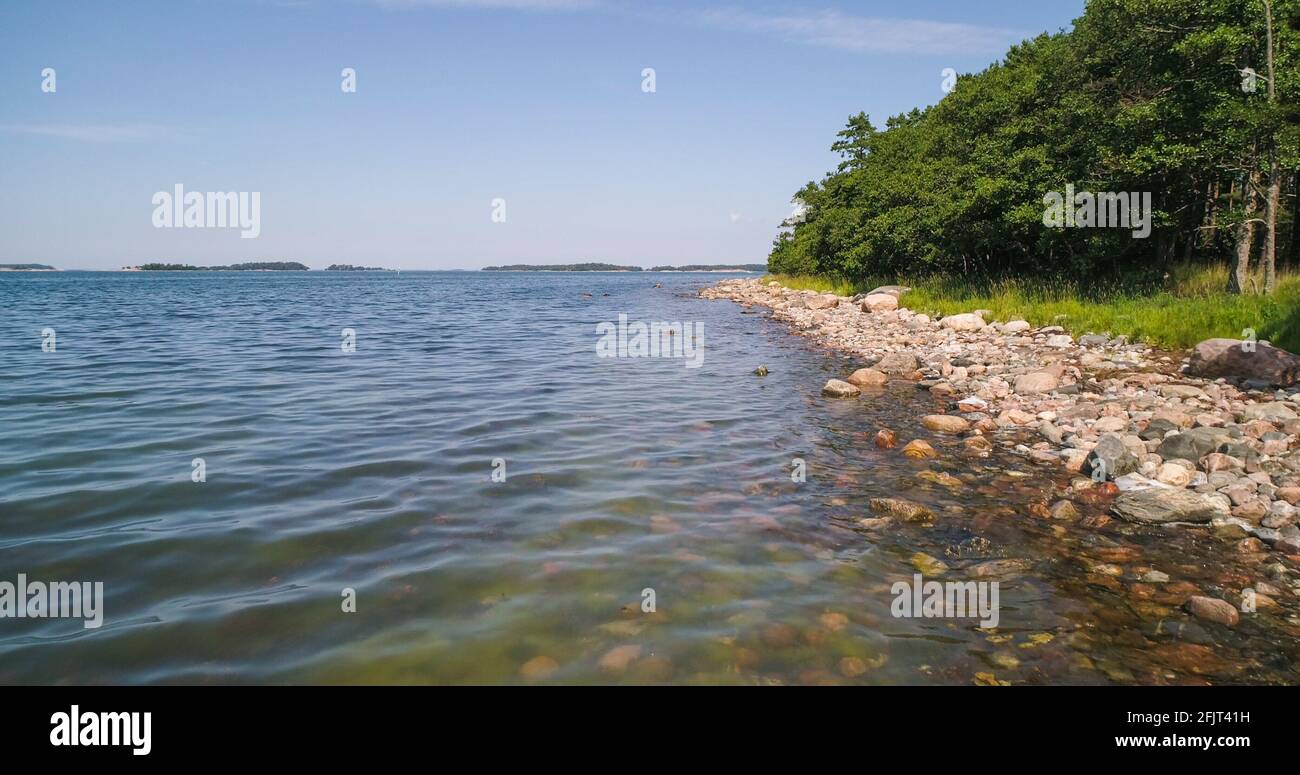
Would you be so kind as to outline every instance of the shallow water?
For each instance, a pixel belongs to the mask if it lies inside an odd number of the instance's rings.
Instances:
[[[339,273],[70,273],[0,275],[0,579],[103,581],[104,627],[85,630],[77,620],[0,619],[0,682],[515,683],[525,663],[560,682],[805,683],[1176,683],[1192,681],[1296,682],[1300,660],[1293,597],[1279,610],[1246,617],[1236,631],[1191,621],[1177,609],[1190,590],[1238,589],[1261,576],[1262,558],[1234,554],[1232,540],[1204,530],[1137,529],[1114,523],[1096,530],[1032,516],[1028,507],[1067,480],[1006,454],[974,462],[914,421],[939,405],[908,383],[853,401],[822,398],[819,386],[855,365],[808,343],[760,311],[694,297],[717,274]],[[966,566],[991,558],[1024,559],[1029,569],[1000,583],[1000,626],[982,630],[974,619],[894,618],[892,583],[912,579],[917,551],[942,559],[957,580]],[[600,359],[596,326],[622,313],[632,320],[703,322],[703,364],[691,370],[681,358]],[[863,529],[869,498],[899,495],[931,506],[934,523]],[[882,425],[936,444],[939,459],[916,462],[870,442]],[[1134,582],[1147,567],[1170,574],[1169,586]],[[927,469],[960,477],[952,487],[916,478]],[[57,331],[57,352],[41,352],[41,330]],[[792,459],[806,460],[807,482],[792,482]],[[340,348],[343,328],[356,330],[356,353]],[[195,457],[206,462],[206,482],[190,481]],[[340,610],[345,587],[356,591],[356,612]],[[645,589],[654,589],[655,612],[641,610]],[[492,481],[496,458],[505,460],[505,482]]]

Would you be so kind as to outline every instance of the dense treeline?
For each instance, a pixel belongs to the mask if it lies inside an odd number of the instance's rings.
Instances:
[[[1300,169],[1296,106],[1300,0],[1091,0],[1071,31],[1043,35],[1012,48],[1004,60],[975,75],[963,76],[936,106],[892,117],[878,130],[864,113],[852,117],[832,147],[844,158],[837,171],[797,192],[798,209],[776,241],[768,263],[774,273],[831,275],[848,279],[902,274],[949,273],[972,277],[1104,277],[1158,275],[1177,261],[1230,262],[1232,290],[1263,291],[1245,270],[1263,267],[1261,286],[1272,286],[1274,266],[1300,264],[1300,220],[1295,217]],[[1151,192],[1152,228],[1144,240],[1127,228],[1057,228],[1044,224],[1049,192],[1065,193],[1068,185],[1078,192]]]
[[[160,263],[152,263],[142,264],[138,268],[143,271],[306,271],[310,268],[298,262],[248,262],[221,266],[202,267],[184,264]]]

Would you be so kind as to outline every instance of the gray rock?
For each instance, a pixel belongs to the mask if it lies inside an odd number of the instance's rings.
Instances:
[[[910,374],[918,369],[920,364],[916,356],[908,352],[889,353],[873,366],[878,370],[887,374],[898,375]]]
[[[1229,510],[1220,498],[1200,494],[1183,489],[1163,488],[1152,488],[1121,493],[1112,506],[1112,512],[1126,521],[1148,524],[1161,524],[1171,522],[1207,522],[1216,518],[1225,518],[1229,516]]]
[[[1108,434],[1101,437],[1094,448],[1090,451],[1084,461],[1083,472],[1100,478],[1097,474],[1098,468],[1105,473],[1106,478],[1112,479],[1135,471],[1139,464],[1138,458],[1128,449],[1120,437],[1113,434]]]
[[[1218,446],[1231,438],[1230,434],[1222,428],[1198,427],[1164,439],[1157,449],[1157,453],[1164,459],[1182,459],[1197,461],[1214,451]]]
[[[1295,383],[1300,375],[1300,357],[1262,342],[1246,342],[1230,339],[1209,339],[1198,343],[1189,357],[1188,373],[1195,376],[1213,379],[1224,377],[1236,377],[1271,385],[1289,386]]]
[[[1252,420],[1281,421],[1296,419],[1299,415],[1286,404],[1278,402],[1269,402],[1271,403],[1253,404],[1246,407],[1241,414],[1248,421]]]

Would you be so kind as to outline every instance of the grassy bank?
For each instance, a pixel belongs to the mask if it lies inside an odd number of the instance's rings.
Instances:
[[[1210,337],[1242,338],[1244,328],[1253,328],[1257,337],[1294,352],[1300,352],[1300,272],[1280,273],[1274,295],[1232,295],[1223,291],[1227,284],[1226,266],[1177,266],[1158,284],[1137,288],[1116,284],[1109,287],[1085,286],[1077,283],[1019,279],[978,282],[955,277],[903,278],[877,278],[856,283],[831,278],[773,275],[763,279],[779,281],[788,287],[851,295],[885,284],[900,284],[912,288],[902,299],[904,307],[936,317],[981,309],[992,311],[991,320],[1007,320],[1020,317],[1035,325],[1060,325],[1076,336],[1087,333],[1123,334],[1161,347],[1186,348]],[[1254,280],[1262,288],[1262,277]]]

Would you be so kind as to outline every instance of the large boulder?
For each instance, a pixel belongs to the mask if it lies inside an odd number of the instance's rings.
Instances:
[[[1223,496],[1211,496],[1184,489],[1155,487],[1146,489],[1132,490],[1120,494],[1112,506],[1112,511],[1123,520],[1147,524],[1161,524],[1171,522],[1208,522],[1216,518],[1225,518],[1229,516],[1229,509]]]
[[[1048,392],[1056,389],[1059,385],[1059,379],[1052,373],[1045,371],[1038,371],[1020,375],[1016,379],[1014,385],[1014,392],[1021,395]]]
[[[892,311],[898,309],[899,304],[897,296],[884,293],[873,293],[867,295],[862,301],[860,307],[861,311],[871,313]]]
[[[1300,357],[1265,343],[1218,338],[1205,340],[1196,345],[1189,358],[1188,373],[1195,376],[1211,379],[1223,377],[1235,377],[1266,382],[1282,386],[1293,385],[1300,377]]]
[[[805,300],[807,308],[815,310],[834,308],[839,305],[839,297],[833,294],[828,293],[809,297]]]
[[[877,387],[886,384],[888,380],[887,375],[883,372],[876,369],[867,368],[857,370],[847,378],[847,382],[859,387]]]
[[[844,381],[836,379],[831,379],[825,385],[822,390],[822,394],[832,397],[843,398],[860,394],[860,389],[856,386]]]
[[[898,352],[885,355],[874,367],[885,374],[898,375],[906,375],[916,371],[919,367],[919,361],[914,354],[906,352]]]
[[[880,294],[886,294],[894,296],[896,298],[911,290],[909,287],[894,285],[887,285],[878,287],[869,292],[868,296]]]
[[[941,327],[957,331],[977,331],[981,330],[987,325],[981,316],[975,313],[963,313],[961,314],[953,315],[943,318],[940,322]]]
[[[969,429],[971,425],[970,421],[955,415],[934,414],[921,417],[921,424],[925,427],[936,432],[951,433],[962,433]]]
[[[1163,460],[1180,459],[1196,461],[1213,452],[1222,444],[1232,439],[1231,433],[1222,428],[1208,427],[1204,426],[1182,432],[1164,439],[1155,451]]]

